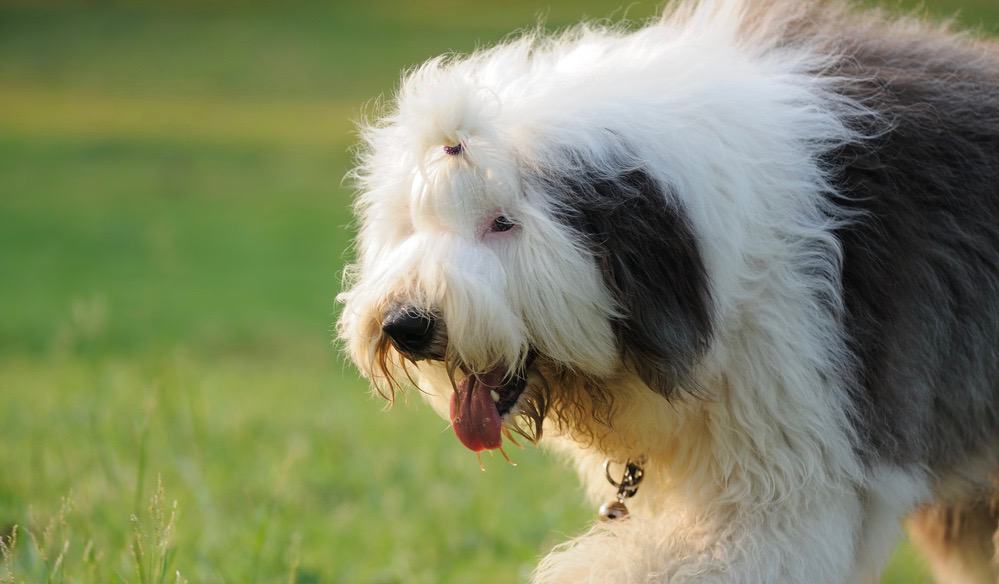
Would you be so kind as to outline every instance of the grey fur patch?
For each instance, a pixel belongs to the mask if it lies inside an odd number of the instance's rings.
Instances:
[[[827,158],[841,193],[840,206],[862,215],[836,233],[844,249],[842,284],[847,313],[845,326],[859,365],[854,396],[866,451],[891,462],[925,464],[939,475],[960,468],[999,443],[999,58],[995,51],[930,30],[892,29],[887,23],[884,30],[839,31],[843,63],[827,74],[843,78],[842,91],[877,111],[888,125],[878,138],[834,152]]]
[[[579,162],[580,171],[570,176],[541,172],[533,178],[559,205],[563,222],[578,233],[591,250],[608,287],[625,316],[612,323],[623,359],[651,389],[668,398],[689,378],[690,371],[709,344],[712,329],[708,280],[697,241],[688,222],[658,182],[641,169],[622,163],[615,174],[601,173]]]

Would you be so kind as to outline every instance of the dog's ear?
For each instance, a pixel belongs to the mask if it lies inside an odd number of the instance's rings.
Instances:
[[[569,222],[585,239],[622,314],[613,324],[620,352],[626,364],[653,390],[668,398],[687,377],[697,360],[705,352],[711,336],[711,317],[709,284],[696,237],[674,198],[656,180],[640,169],[631,168],[613,176],[583,173],[561,181],[570,199],[564,207]]]

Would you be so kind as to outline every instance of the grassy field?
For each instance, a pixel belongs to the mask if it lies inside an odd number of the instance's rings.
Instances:
[[[616,2],[465,2],[442,0],[251,4],[219,1],[105,4],[25,1],[0,5],[0,441],[0,547],[11,548],[0,562],[0,583],[27,582],[299,582],[510,582],[523,578],[546,547],[582,529],[592,518],[568,469],[531,448],[515,453],[516,469],[491,459],[484,474],[437,418],[413,399],[386,414],[329,344],[339,274],[350,237],[347,188],[340,182],[350,165],[351,125],[370,98],[393,88],[401,68],[440,52],[473,48],[544,17],[555,27],[585,16],[622,16]],[[924,570],[903,545],[884,582],[925,582]],[[964,20],[995,30],[999,11],[992,0],[962,2]],[[652,2],[633,2],[626,14],[641,18],[655,10]],[[934,10],[952,11],[959,3],[929,3]]]

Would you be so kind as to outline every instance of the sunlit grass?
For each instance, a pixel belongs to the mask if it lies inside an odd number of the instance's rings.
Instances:
[[[41,85],[6,83],[3,88],[3,106],[0,110],[0,131],[42,137],[113,140],[117,139],[158,140],[247,145],[265,145],[270,148],[293,147],[343,148],[345,136],[350,134],[354,121],[362,116],[356,101],[315,100],[310,102],[284,99],[242,101],[222,98],[156,97],[134,97],[113,95],[91,90],[69,90]]]
[[[85,582],[104,581],[87,577],[87,558],[97,557],[102,573],[127,573],[142,559],[147,573],[157,573],[166,556],[150,557],[156,538],[135,533],[136,526],[161,531],[177,500],[176,518],[170,522],[170,567],[192,582],[272,582],[286,577],[290,568],[324,581],[436,581],[444,575],[460,583],[484,569],[483,582],[513,581],[528,568],[542,544],[554,544],[555,530],[577,530],[590,512],[578,503],[577,488],[568,471],[532,450],[516,451],[517,468],[494,457],[483,474],[474,458],[459,448],[441,420],[401,403],[390,415],[351,378],[339,375],[323,357],[304,349],[299,359],[260,364],[235,357],[206,363],[181,351],[142,359],[86,361],[75,357],[52,357],[44,373],[35,359],[0,362],[4,380],[0,400],[0,419],[7,437],[0,453],[0,468],[20,468],[18,476],[5,476],[0,491],[0,523],[43,532],[55,516],[60,540],[44,549],[65,546],[60,570]],[[15,556],[14,568],[29,574],[51,569],[52,563],[27,552]],[[149,497],[156,497],[159,511],[145,509]],[[145,556],[135,556],[139,535]],[[59,505],[64,496],[72,503],[67,509]]]

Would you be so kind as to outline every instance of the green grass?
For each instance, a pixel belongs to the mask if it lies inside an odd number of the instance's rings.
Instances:
[[[554,27],[588,16],[622,15],[615,2],[408,2],[240,4],[217,1],[206,3],[11,3],[0,6],[0,429],[0,542],[17,544],[0,564],[0,582],[509,582],[522,578],[545,548],[583,529],[592,517],[569,470],[533,449],[516,452],[517,468],[489,459],[485,473],[416,397],[386,414],[329,345],[339,276],[349,241],[348,191],[340,182],[350,165],[351,125],[371,97],[392,90],[401,69],[440,52],[471,49],[546,17]],[[907,547],[900,549],[885,582],[925,582],[924,571]],[[994,31],[999,11],[990,1],[965,2],[964,20]],[[626,13],[639,18],[654,12],[653,2],[635,2]]]

